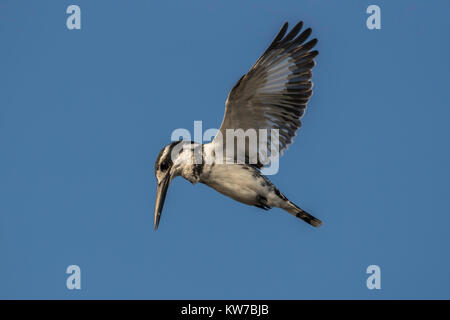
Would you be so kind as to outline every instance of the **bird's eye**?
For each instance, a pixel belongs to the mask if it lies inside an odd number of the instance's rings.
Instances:
[[[164,162],[162,164],[161,162],[160,169],[162,171],[166,171],[168,168],[168,164]]]

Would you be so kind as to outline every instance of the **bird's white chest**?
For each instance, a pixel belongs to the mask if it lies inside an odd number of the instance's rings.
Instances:
[[[222,164],[209,167],[209,172],[203,176],[201,181],[221,193],[237,201],[251,205],[254,205],[257,200],[258,196],[266,194],[269,192],[271,185],[259,175],[256,175],[254,170],[244,165],[232,164]]]

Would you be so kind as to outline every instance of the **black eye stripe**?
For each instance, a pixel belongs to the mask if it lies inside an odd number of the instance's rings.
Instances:
[[[155,174],[158,169],[162,171],[166,171],[172,164],[171,153],[173,149],[178,143],[182,142],[181,139],[180,141],[176,141],[167,146],[163,149],[159,153],[155,163]],[[166,156],[165,159],[161,159],[166,150],[167,150]]]
[[[168,169],[169,165],[169,163],[167,162],[163,162],[162,164],[161,162],[160,168],[163,172],[164,171]]]

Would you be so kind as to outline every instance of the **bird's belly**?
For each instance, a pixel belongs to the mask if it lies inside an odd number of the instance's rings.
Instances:
[[[206,177],[201,181],[205,184],[219,192],[239,202],[250,205],[254,205],[258,203],[258,198],[262,190],[259,190],[262,188],[260,181],[253,175],[251,170],[241,168],[243,167],[239,165],[232,165],[222,164],[220,165],[216,165],[211,169]]]

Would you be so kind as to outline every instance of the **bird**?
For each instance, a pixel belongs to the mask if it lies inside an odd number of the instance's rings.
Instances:
[[[277,137],[277,149],[272,150],[274,156],[280,156],[292,142],[302,124],[301,119],[312,94],[312,71],[318,51],[313,49],[318,42],[316,38],[308,40],[312,32],[311,27],[302,31],[304,21],[299,21],[287,34],[289,22],[285,22],[280,30],[268,47],[246,74],[241,77],[229,92],[225,105],[225,110],[222,122],[217,134],[211,142],[203,144],[184,140],[174,141],[164,147],[159,153],[155,162],[155,173],[157,184],[154,218],[154,229],[158,228],[168,188],[174,178],[180,176],[193,184],[202,183],[222,194],[244,204],[268,210],[274,207],[279,208],[315,227],[321,226],[323,222],[302,209],[291,201],[261,172],[274,158],[262,153],[250,154],[249,150],[254,146],[258,151],[270,143],[265,140],[257,140],[255,147],[248,138],[243,147],[233,145],[236,139],[231,142],[224,138],[228,130],[266,130],[270,138]],[[237,154],[223,154],[228,144]]]

